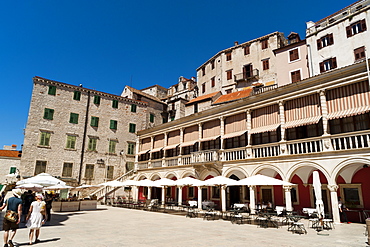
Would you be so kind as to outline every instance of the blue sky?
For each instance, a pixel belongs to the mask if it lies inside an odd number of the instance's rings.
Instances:
[[[305,1],[251,1],[221,0],[206,1],[198,0],[163,0],[153,1],[147,0],[135,1],[113,0],[56,0],[50,1],[32,0],[1,0],[0,5],[0,69],[2,92],[0,99],[0,149],[5,145],[17,144],[19,149],[23,141],[23,130],[26,125],[33,84],[32,77],[38,76],[76,85],[82,83],[85,87],[119,95],[126,84],[139,89],[156,84],[167,87],[176,83],[179,76],[189,78],[196,75],[195,69],[219,51],[233,46],[234,41],[244,42],[277,31],[283,32],[286,36],[292,31],[300,34],[301,38],[305,37],[305,23],[310,20],[317,21],[349,5],[355,1],[333,0],[321,1],[317,0]]]

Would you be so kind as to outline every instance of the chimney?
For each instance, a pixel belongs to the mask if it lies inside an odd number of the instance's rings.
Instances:
[[[238,41],[235,41],[234,44],[234,46],[237,46],[239,44]]]

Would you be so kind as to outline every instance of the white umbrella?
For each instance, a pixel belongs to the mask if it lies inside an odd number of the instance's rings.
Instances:
[[[137,184],[137,186],[152,187],[161,187],[159,186],[154,183],[155,182],[148,179],[143,179],[145,180],[139,180]]]
[[[203,186],[207,186],[224,185],[236,185],[237,180],[236,180],[221,176],[217,176],[206,180],[201,183]]]
[[[45,173],[41,173],[33,177],[22,180],[16,183],[18,185],[20,185],[28,183],[33,183],[38,184],[44,186],[61,185],[59,184],[66,185],[66,183],[54,177],[49,174]]]
[[[160,179],[153,182],[153,183],[158,186],[174,186],[176,185],[176,181],[166,178],[162,178]]]
[[[66,185],[52,185],[54,186],[50,186],[43,189],[46,190],[59,190],[66,189],[70,189],[74,188],[74,187]]]
[[[259,174],[246,178],[242,179],[236,182],[234,185],[253,185],[257,186],[266,185],[282,185],[280,186],[287,185],[294,185],[294,184],[284,181],[267,176]]]
[[[124,186],[124,183],[116,180],[111,180],[113,181],[109,181],[104,183],[102,183],[98,185],[105,186],[116,187],[120,187]]]
[[[83,185],[73,188],[73,190],[79,190],[77,191],[93,188],[97,188],[101,186],[98,185]]]
[[[38,191],[36,192],[42,191],[43,186],[38,184],[28,183],[26,184],[24,184],[16,186],[16,188],[21,189],[29,190]]]
[[[125,186],[130,186],[128,187],[133,186],[137,186],[139,183],[139,181],[133,180],[126,180],[122,182],[124,185]]]
[[[176,185],[179,186],[198,186],[202,185],[203,181],[201,181],[201,180],[190,177],[184,177],[186,178],[179,179],[175,181]]]
[[[325,214],[324,209],[324,204],[322,200],[322,197],[321,184],[318,171],[314,171],[313,174],[313,183],[314,191],[316,199],[316,210],[319,217],[320,218],[324,218]]]

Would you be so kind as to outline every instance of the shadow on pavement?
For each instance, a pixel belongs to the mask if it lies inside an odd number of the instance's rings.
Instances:
[[[37,243],[45,243],[58,241],[62,238],[51,238],[53,239],[49,239],[39,240],[41,241]],[[16,243],[15,241],[17,247],[18,246],[27,246],[25,245],[29,246],[29,245],[28,241],[27,243]]]

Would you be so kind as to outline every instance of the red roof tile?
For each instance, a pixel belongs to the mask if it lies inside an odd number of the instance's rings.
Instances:
[[[227,102],[237,100],[243,98],[248,97],[252,91],[252,88],[248,88],[248,89],[241,91],[239,91],[232,93],[220,96],[213,104],[218,104]]]
[[[213,93],[200,96],[194,99],[193,99],[186,104],[192,104],[192,103],[208,99],[210,99],[219,93],[219,91]]]
[[[0,157],[21,157],[22,152],[21,151],[9,150],[0,150]]]

